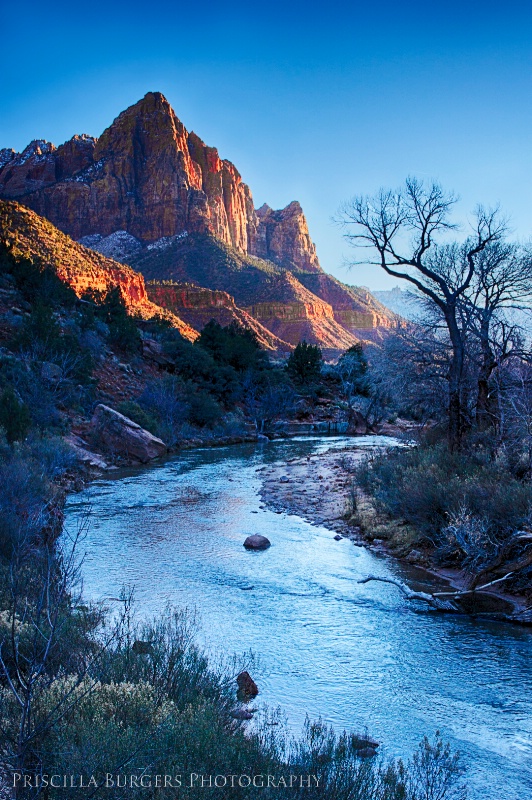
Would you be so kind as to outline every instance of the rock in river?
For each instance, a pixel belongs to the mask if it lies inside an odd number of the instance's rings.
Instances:
[[[259,691],[257,686],[253,679],[247,671],[243,671],[237,676],[236,680],[240,694],[245,697],[250,698],[258,695]]]
[[[245,541],[243,546],[247,549],[257,550],[261,550],[270,547],[271,543],[267,537],[258,534],[254,534],[247,537]]]

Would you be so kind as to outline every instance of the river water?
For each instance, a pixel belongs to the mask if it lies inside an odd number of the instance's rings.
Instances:
[[[437,730],[464,754],[472,800],[530,800],[532,793],[532,631],[520,627],[432,613],[403,600],[396,587],[381,583],[357,584],[357,579],[369,573],[405,577],[401,566],[344,540],[336,542],[331,531],[293,516],[271,512],[259,501],[260,478],[256,471],[265,464],[353,444],[353,438],[318,438],[188,451],[149,469],[120,472],[95,482],[67,501],[66,526],[72,532],[90,508],[90,525],[84,544],[84,591],[87,599],[116,598],[123,585],[134,586],[139,613],[151,616],[169,603],[198,610],[204,642],[213,651],[241,654],[251,649],[259,658],[252,671],[261,691],[258,700],[272,708],[280,706],[292,731],[300,731],[305,715],[320,716],[338,729],[367,730],[383,744],[388,754],[408,756],[425,733],[431,737]],[[265,552],[248,552],[241,546],[246,536],[255,532],[269,536],[273,546]],[[360,448],[393,443],[383,437],[361,437],[355,441]]]

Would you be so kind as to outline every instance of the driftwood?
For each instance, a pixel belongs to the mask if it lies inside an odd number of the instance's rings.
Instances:
[[[388,578],[372,575],[370,575],[358,581],[359,584],[363,584],[373,581],[388,583],[396,586],[402,593],[405,598],[409,600],[416,600],[424,602],[436,610],[445,612],[458,613],[462,613],[458,602],[460,597],[479,593],[511,577],[515,573],[509,572],[504,576],[472,589],[430,593],[413,591],[408,586],[398,579]],[[509,619],[514,618],[510,615],[505,615]]]
[[[386,578],[378,576],[370,575],[358,581],[359,584],[364,584],[373,581],[388,583],[396,586],[402,593],[405,598],[409,600],[418,600],[426,603],[438,611],[444,611],[455,612],[459,609],[449,600],[441,599],[433,594],[422,592],[417,592],[412,590],[405,584],[398,579]]]

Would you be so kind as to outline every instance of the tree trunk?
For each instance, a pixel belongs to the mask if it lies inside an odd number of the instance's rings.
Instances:
[[[461,450],[464,430],[464,416],[462,404],[462,383],[464,359],[464,347],[461,332],[456,319],[456,308],[452,305],[445,310],[445,317],[450,336],[452,348],[452,357],[448,375],[449,387],[449,399],[448,412],[449,416],[448,427],[448,444],[451,451]]]
[[[496,361],[489,342],[489,319],[482,320],[480,330],[480,334],[482,353],[482,361],[479,373],[477,391],[476,414],[475,412],[477,428],[481,431],[485,431],[497,425],[497,400],[495,396],[491,394],[489,385],[491,376],[496,367]]]

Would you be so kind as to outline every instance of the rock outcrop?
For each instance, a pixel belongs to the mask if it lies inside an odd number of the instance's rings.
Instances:
[[[146,463],[167,453],[168,449],[166,444],[161,440],[124,415],[105,405],[99,404],[95,410],[91,422],[91,438],[96,445],[112,455],[118,455],[124,458],[142,463]]]
[[[305,340],[310,343],[315,343],[326,349],[348,349],[359,340],[335,320],[333,307],[307,289],[292,272],[279,273],[272,281],[271,296],[275,300],[263,300],[251,306],[246,310],[277,336],[295,346],[300,341]]]
[[[0,151],[0,197],[20,200],[75,239],[90,236],[107,237],[123,230],[145,244],[188,232],[209,233],[240,252],[271,259],[280,265],[320,270],[316,253],[299,203],[292,203],[280,212],[265,206],[256,213],[249,188],[232,162],[220,158],[217,149],[206,145],[194,132],[188,132],[162,94],[150,91],[143,99],[120,114],[98,139],[86,135],[76,136],[59,147],[43,140],[34,140],[21,154],[7,148]]]
[[[299,202],[294,201],[281,210],[273,210],[266,203],[256,211],[259,222],[256,237],[252,245],[252,254],[271,261],[290,270],[298,270],[314,272],[322,272],[318,259],[315,246],[310,237],[306,220]]]
[[[363,338],[371,338],[374,331],[395,328],[402,324],[401,318],[387,308],[380,302],[365,288],[346,285],[328,274],[323,272],[314,274],[304,273],[297,273],[298,280],[310,291],[328,303],[333,308],[335,321],[356,336]]]
[[[249,313],[236,305],[233,297],[225,291],[207,289],[189,284],[182,284],[169,282],[161,283],[152,282],[147,284],[148,297],[157,305],[173,312],[196,330],[201,331],[208,322],[213,319],[224,327],[234,322],[253,331],[260,345],[266,350],[287,352],[293,349],[291,345],[276,336]]]
[[[90,289],[104,293],[118,285],[126,305],[136,314],[146,319],[159,315],[166,316],[173,326],[186,338],[190,340],[197,338],[197,331],[175,315],[158,307],[149,299],[143,276],[126,265],[108,258],[75,242],[45,219],[17,203],[0,201],[0,236],[14,255],[28,257],[46,264],[81,297]]]
[[[247,314],[257,318],[256,331],[270,330],[270,346],[278,347],[275,337],[295,345],[302,338],[332,350],[346,349],[364,332],[363,338],[372,338],[374,332],[394,325],[393,317],[369,295],[364,300],[359,290],[344,286],[322,271],[301,205],[296,200],[277,211],[265,204],[256,211],[250,190],[232,163],[219,157],[217,149],[206,145],[196,133],[187,131],[161,93],[152,92],[120,114],[98,139],[81,134],[58,147],[42,139],[31,142],[21,154],[7,148],[0,151],[0,197],[19,200],[89,249],[132,266],[149,279],[189,282],[234,296],[237,310],[221,305],[216,312],[223,321]],[[133,303],[145,302],[138,275],[126,289]],[[185,312],[194,328],[204,324],[200,307]],[[74,281],[73,273],[65,278]]]

